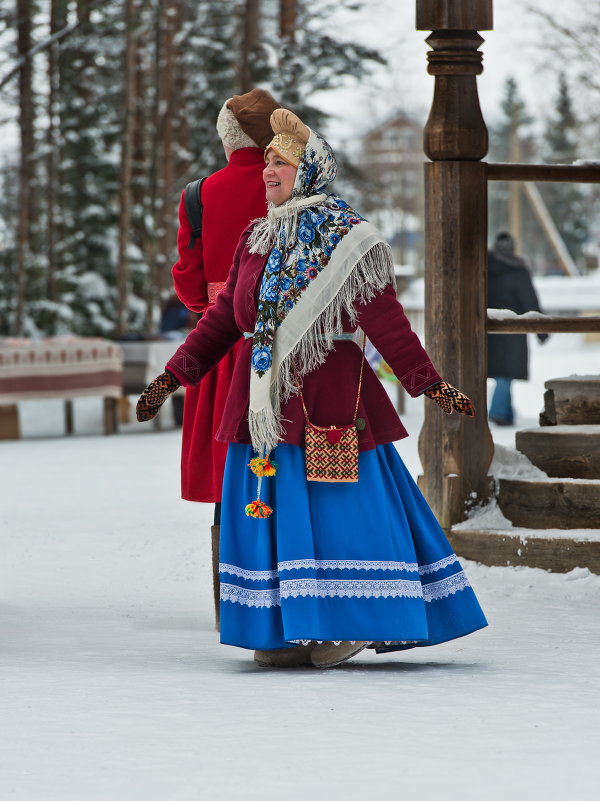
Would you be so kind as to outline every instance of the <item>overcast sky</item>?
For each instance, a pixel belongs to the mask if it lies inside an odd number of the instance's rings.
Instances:
[[[407,109],[424,120],[429,110],[433,91],[433,77],[427,75],[426,44],[428,33],[415,30],[415,1],[411,0],[371,0],[360,13],[346,15],[340,27],[345,39],[356,40],[380,49],[390,62],[389,70],[378,69],[377,74],[365,80],[360,86],[322,96],[321,103],[335,115],[328,133],[333,142],[352,138],[352,133],[361,131],[399,108]],[[482,46],[484,71],[477,80],[482,111],[487,122],[492,122],[497,114],[506,78],[514,76],[530,111],[534,116],[542,118],[552,107],[556,90],[556,63],[552,63],[553,54],[543,47],[547,39],[543,24],[526,7],[531,5],[568,15],[573,12],[581,13],[586,4],[580,0],[494,0],[494,30],[480,33],[485,40]],[[573,75],[586,63],[583,53],[581,64],[563,65]]]

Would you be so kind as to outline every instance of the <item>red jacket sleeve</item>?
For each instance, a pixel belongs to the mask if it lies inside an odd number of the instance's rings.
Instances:
[[[204,311],[208,304],[207,284],[204,270],[202,241],[201,236],[196,240],[192,249],[188,248],[192,230],[185,210],[184,193],[182,193],[179,206],[179,226],[177,238],[177,245],[179,257],[172,270],[175,292],[184,305],[192,311],[200,313]]]
[[[246,244],[247,236],[242,235],[237,248],[225,288],[219,293],[214,304],[209,307],[196,326],[166,365],[166,369],[173,373],[184,386],[196,385],[240,339],[241,333],[235,320],[233,301],[241,254]]]
[[[429,358],[418,337],[412,329],[401,304],[397,300],[394,288],[390,285],[380,294],[367,303],[357,305],[358,321],[359,325],[388,364],[407,392],[413,397],[420,395],[425,389],[438,381],[442,380]]]

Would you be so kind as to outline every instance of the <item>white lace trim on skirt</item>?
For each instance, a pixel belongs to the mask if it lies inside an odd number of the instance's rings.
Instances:
[[[423,597],[421,581],[415,580],[341,580],[304,578],[303,579],[281,580],[280,585],[281,598],[295,598],[300,596],[327,597],[410,597],[418,598]]]
[[[365,570],[401,570],[409,572],[418,572],[418,564],[398,561],[343,560],[324,560],[304,559],[302,560],[296,560],[280,562],[278,566],[280,572],[301,569],[342,569]]]
[[[450,554],[452,555],[446,557],[431,564],[421,565],[418,569],[419,574],[422,575],[438,571],[454,563],[459,562],[455,554]]]
[[[219,566],[220,572],[237,576],[243,579],[257,581],[277,579],[281,572],[305,569],[362,570],[373,570],[404,571],[423,575],[438,571],[458,561],[455,553],[433,563],[419,566],[415,563],[399,561],[340,560],[326,560],[304,559],[279,562],[277,570],[250,570],[234,565],[223,563]]]
[[[280,605],[281,598],[312,597],[382,597],[386,598],[399,597],[421,598],[427,602],[441,599],[470,586],[464,572],[460,572],[439,581],[423,584],[417,580],[322,580],[311,578],[280,581],[280,588],[255,590],[221,582],[221,599],[252,607],[271,607]]]
[[[460,572],[438,581],[425,584],[422,585],[424,600],[428,602],[441,599],[453,594],[470,586],[468,579],[462,570]]]

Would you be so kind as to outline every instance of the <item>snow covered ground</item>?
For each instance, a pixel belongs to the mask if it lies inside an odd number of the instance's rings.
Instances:
[[[22,404],[23,440],[0,443],[0,799],[27,801],[170,801],[282,799],[362,799],[368,794],[404,798],[418,797],[468,801],[596,799],[600,780],[598,706],[600,695],[599,625],[600,578],[581,568],[562,576],[531,569],[493,568],[464,563],[490,622],[489,628],[451,644],[390,655],[363,654],[335,671],[275,671],[255,668],[248,652],[219,645],[212,626],[208,507],[178,501],[179,431],[130,425],[116,437],[102,437],[94,399],[76,404],[77,436],[61,438],[61,404]],[[521,426],[536,425],[543,379],[600,367],[600,345],[557,334],[542,348],[533,344],[531,383],[515,385]],[[422,402],[410,402],[405,419],[412,436],[398,447],[414,474],[419,468],[416,445]],[[515,429],[495,429],[499,441],[508,446]]]

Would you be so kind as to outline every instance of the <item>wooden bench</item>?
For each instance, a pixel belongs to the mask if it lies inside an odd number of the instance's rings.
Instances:
[[[101,396],[104,400],[103,416],[104,434],[116,433],[118,425],[118,401],[122,393],[123,361],[121,348],[115,343],[101,338],[66,336],[40,339],[14,338],[0,338],[0,439],[16,439],[20,438],[18,407],[20,401],[35,399],[61,399],[65,401],[65,430],[67,434],[73,433],[73,399],[86,396]]]

